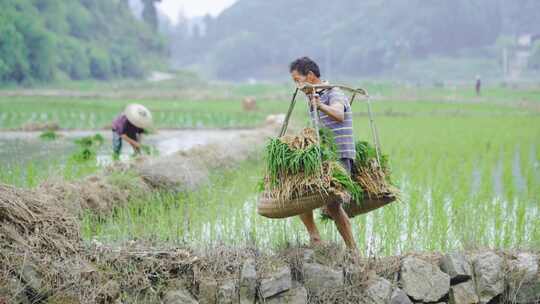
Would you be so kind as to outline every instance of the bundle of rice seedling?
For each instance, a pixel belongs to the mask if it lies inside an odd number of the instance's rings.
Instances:
[[[339,163],[335,162],[329,163],[333,166],[331,171],[332,173],[332,178],[333,184],[339,187],[340,186],[349,193],[353,201],[360,201],[363,199],[364,193],[363,189],[354,181],[345,169]]]
[[[353,180],[361,186],[368,198],[374,198],[389,194],[389,193],[396,194],[396,189],[392,186],[390,177],[391,173],[388,164],[388,155],[380,155],[380,164],[378,163],[376,149],[366,141],[357,141],[355,145],[356,151],[355,169],[353,173]]]
[[[361,214],[366,213],[384,206],[396,200],[400,191],[393,185],[390,178],[391,174],[388,164],[388,155],[379,155],[380,165],[377,159],[377,153],[375,147],[365,141],[357,141],[355,145],[356,151],[356,157],[352,175],[353,184],[360,189],[361,196],[359,196],[350,191],[352,198],[349,202],[345,202],[343,205],[344,210],[351,218]],[[324,207],[321,213],[322,219],[331,219],[327,211]]]
[[[319,132],[320,133],[321,149],[321,153],[322,159],[327,160],[337,160],[338,158],[338,147],[335,140],[334,135],[331,129],[327,128],[321,128]]]
[[[279,138],[272,138],[267,145],[265,153],[267,172],[272,188],[279,186],[280,180],[288,176],[294,175],[302,173],[306,178],[321,172],[322,160],[320,153],[320,147],[316,145],[317,139],[314,129],[304,129],[301,135],[293,136],[286,136]]]
[[[347,192],[355,199],[362,199],[362,190],[351,178],[337,160],[336,146],[332,136],[331,131],[323,129],[320,134],[321,146],[317,145],[317,135],[314,129],[306,128],[299,135],[293,136],[289,135],[284,137],[271,139],[266,149],[267,174],[262,189],[267,197],[283,202],[310,194],[316,193],[325,194],[334,194],[340,196]]]

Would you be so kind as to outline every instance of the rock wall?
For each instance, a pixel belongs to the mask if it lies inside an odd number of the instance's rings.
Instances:
[[[38,298],[54,303],[162,303],[166,304],[195,303],[216,304],[291,303],[295,304],[314,303],[373,303],[377,304],[426,303],[538,303],[540,296],[539,252],[481,250],[466,252],[438,253],[412,253],[399,256],[375,258],[356,257],[335,245],[328,245],[314,248],[300,247],[291,247],[272,254],[261,252],[255,248],[214,247],[205,249],[144,247],[137,244],[128,244],[115,248],[107,248],[97,243],[84,250],[77,263],[71,263],[70,277],[77,276],[76,286],[70,289],[44,290],[41,280],[45,280],[45,274],[38,269],[29,267],[22,280],[12,277],[9,284],[0,284],[0,303],[29,303],[26,295],[40,292]],[[4,296],[2,292],[15,293],[8,288],[18,288],[18,302]]]
[[[445,254],[410,254],[402,256],[377,259],[356,259],[335,248],[329,247],[320,249],[295,248],[272,257],[258,256],[245,258],[236,265],[236,271],[229,277],[219,277],[203,280],[194,279],[198,287],[195,292],[186,288],[164,290],[165,303],[182,303],[171,298],[170,294],[181,293],[190,299],[191,303],[292,303],[296,304],[311,303],[373,303],[377,304],[420,303],[450,303],[457,304],[480,303],[538,303],[540,299],[540,291],[539,254],[534,252],[523,252],[481,251],[462,253],[457,252]]]

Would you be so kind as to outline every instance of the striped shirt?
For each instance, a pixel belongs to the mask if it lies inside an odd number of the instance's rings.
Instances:
[[[343,104],[344,108],[344,122],[338,122],[319,110],[319,116],[321,125],[330,129],[333,131],[339,154],[341,159],[355,159],[356,154],[354,142],[353,128],[352,111],[348,98],[339,88],[332,88],[334,89],[325,90],[319,92],[321,103],[328,105],[333,105],[337,103]]]

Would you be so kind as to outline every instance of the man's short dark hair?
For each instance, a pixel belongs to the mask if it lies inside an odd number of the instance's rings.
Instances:
[[[300,73],[301,75],[306,76],[307,76],[310,71],[314,73],[314,74],[318,79],[321,76],[319,67],[316,62],[311,59],[308,57],[302,57],[298,59],[297,59],[290,64],[290,72],[296,71]]]

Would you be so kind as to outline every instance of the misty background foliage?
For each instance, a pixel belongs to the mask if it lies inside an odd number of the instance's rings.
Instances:
[[[432,57],[445,58],[463,58],[464,63],[485,71],[497,68],[505,38],[527,33],[540,34],[540,0],[440,0],[436,1],[414,0],[342,0],[336,1],[314,0],[273,0],[240,0],[216,18],[205,17],[201,26],[180,18],[181,22],[173,30],[169,29],[174,60],[178,66],[202,64],[212,69],[215,76],[225,79],[272,78],[286,70],[286,64],[296,57],[308,54],[318,60],[328,73],[357,77],[378,75],[393,70],[403,73],[403,65],[413,64],[416,69],[420,67],[417,61],[428,62]],[[533,62],[532,66],[538,68],[538,64]],[[430,66],[441,63],[441,59]]]
[[[142,77],[149,65],[155,65],[166,51],[166,40],[153,30],[151,24],[137,20],[131,12],[126,0],[0,0],[0,82],[25,83],[46,82],[58,79],[82,80],[90,78],[104,80],[119,77]]]
[[[480,71],[486,77],[503,75],[503,51],[516,49],[519,35],[530,34],[540,37],[540,0],[440,0],[436,1],[414,0],[338,0],[330,2],[323,0],[240,0],[216,17],[209,16],[188,18],[181,14],[177,24],[157,11],[155,5],[162,0],[0,0],[0,83],[28,84],[61,80],[140,78],[154,70],[168,70],[170,66],[180,69],[191,69],[209,77],[228,80],[267,79],[279,79],[286,76],[287,64],[296,57],[308,55],[316,59],[327,76],[352,77],[379,77],[398,76],[405,79],[424,78],[432,79],[473,77]],[[525,65],[528,70],[540,72],[540,43],[533,41]]]

